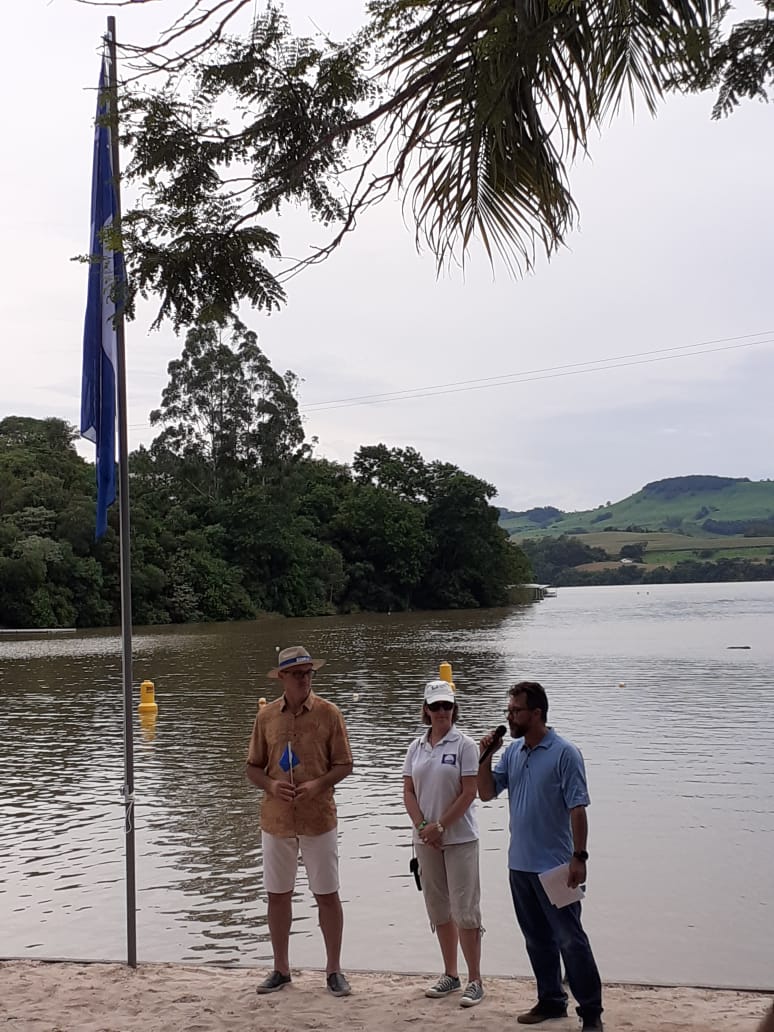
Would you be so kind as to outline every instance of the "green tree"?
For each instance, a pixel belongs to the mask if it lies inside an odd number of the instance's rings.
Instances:
[[[390,448],[381,443],[374,446],[362,446],[355,454],[352,467],[355,479],[358,483],[369,484],[392,492],[407,500],[418,501],[427,499],[431,477],[429,469],[422,456],[414,448]]]
[[[620,549],[619,554],[620,558],[628,558],[636,562],[644,562],[644,557],[647,546],[647,541],[639,541],[624,545]]]
[[[333,522],[333,540],[352,571],[352,578],[347,591],[347,602],[350,607],[384,610],[410,608],[413,603],[413,593],[420,583],[427,566],[430,539],[425,529],[426,518],[424,507],[407,500],[398,493],[365,483],[357,485],[342,504]]]
[[[496,492],[494,486],[449,464],[433,463],[431,469],[432,481],[428,505],[427,528],[432,540],[429,570],[423,586],[424,596],[428,604],[451,608],[502,605],[508,601],[508,588],[526,579],[529,566],[519,548],[510,543],[507,533],[499,525],[499,510],[489,503]]]
[[[523,541],[521,546],[530,562],[536,579],[542,583],[558,584],[567,583],[566,571],[583,564],[607,560],[610,558],[605,549],[590,547],[575,537],[564,535],[555,538],[549,536]]]
[[[392,448],[380,445],[360,447],[353,460],[353,472],[356,484],[393,495],[402,502],[410,502],[422,513],[424,541],[418,540],[419,549],[424,549],[423,572],[412,593],[413,604],[429,607],[455,607],[504,604],[508,598],[508,588],[528,578],[529,565],[520,549],[509,542],[507,533],[499,526],[499,510],[489,503],[496,493],[494,486],[464,472],[454,465],[438,462],[427,463],[414,448]]]
[[[326,593],[319,580],[308,576],[310,553],[314,546],[307,523],[298,513],[298,498],[289,485],[279,486],[255,483],[234,494],[223,506],[222,526],[226,532],[223,544],[224,559],[240,569],[255,610],[281,613],[285,615],[307,615],[325,611]]]
[[[224,0],[207,14],[198,8],[147,48],[148,65],[165,78],[160,89],[139,88],[125,99],[127,134],[134,155],[127,174],[142,183],[150,201],[127,216],[127,247],[136,284],[161,298],[160,315],[183,325],[236,311],[240,298],[268,310],[284,300],[283,290],[264,262],[279,253],[279,241],[265,222],[284,202],[303,203],[318,220],[336,227],[324,254],[337,244],[367,206],[397,191],[413,216],[418,242],[426,243],[439,262],[464,255],[474,237],[513,267],[530,268],[538,248],[550,255],[563,243],[577,216],[567,170],[578,153],[587,150],[591,130],[600,128],[626,103],[638,101],[654,114],[666,92],[677,87],[695,89],[723,80],[721,107],[732,105],[739,96],[759,96],[773,65],[768,20],[755,23],[757,30],[723,36],[720,0],[612,0],[538,0],[371,0],[364,28],[344,44],[293,37],[283,16],[270,5],[243,35],[226,35],[244,0]]]
[[[94,471],[78,456],[74,446],[75,430],[62,420],[11,416],[0,421],[0,625],[15,627],[42,627],[83,626],[109,622],[111,607],[105,597],[100,565],[94,558]],[[81,526],[72,525],[77,515],[81,520]]]
[[[713,111],[713,118],[730,115],[743,100],[768,100],[768,92],[774,85],[774,24],[771,0],[759,0],[759,6],[763,8],[764,16],[760,18],[746,19],[734,25],[725,39],[720,32],[716,33],[710,61],[700,74],[686,84],[691,88],[718,87],[718,96]]]
[[[296,465],[294,470],[295,480],[294,488],[299,498],[299,514],[306,520],[312,534],[319,540],[330,541],[333,534],[332,527],[334,519],[344,501],[354,489],[352,476],[348,466],[325,459],[306,459]]]
[[[238,486],[256,477],[274,476],[281,466],[308,453],[296,398],[297,379],[293,373],[277,374],[258,346],[257,335],[236,320],[229,341],[222,326],[212,322],[198,325],[187,333],[181,358],[168,364],[169,383],[163,392],[161,407],[151,413],[151,424],[164,426],[152,449],[164,467],[166,452],[176,460],[168,471],[182,478],[189,489],[214,501],[232,493]]]

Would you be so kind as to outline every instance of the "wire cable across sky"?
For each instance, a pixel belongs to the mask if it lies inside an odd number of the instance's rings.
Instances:
[[[303,414],[310,414],[342,408],[383,404],[468,392],[547,379],[559,378],[674,360],[682,358],[696,358],[705,355],[731,351],[774,343],[774,329],[762,332],[709,340],[694,344],[655,349],[615,356],[491,376],[378,393],[308,403],[300,407]],[[150,424],[133,424],[130,429],[148,428]]]
[[[302,408],[305,413],[324,411],[331,409],[409,400],[484,389],[538,380],[564,377],[638,365],[649,364],[683,358],[694,358],[703,355],[774,343],[774,330],[706,341],[697,344],[658,349],[599,359],[535,369],[489,377],[473,379],[354,397],[307,404]],[[730,341],[742,341],[729,345]],[[767,339],[748,339],[762,337]]]

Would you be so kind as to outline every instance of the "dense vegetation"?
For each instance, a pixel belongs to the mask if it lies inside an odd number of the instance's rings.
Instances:
[[[501,509],[501,524],[517,539],[544,536],[581,535],[601,530],[606,532],[627,531],[641,534],[656,531],[669,531],[692,536],[732,535],[765,536],[774,535],[774,480],[751,481],[747,478],[690,475],[651,482],[639,491],[616,503],[607,502],[591,510],[567,513],[549,506],[518,512]]]
[[[509,585],[531,578],[528,563],[498,524],[498,510],[489,504],[496,488],[448,463],[428,462],[412,448],[361,447],[350,467],[314,458],[306,441],[295,397],[295,376],[276,374],[258,346],[256,336],[238,323],[229,339],[213,324],[189,332],[181,359],[169,365],[170,381],[152,419],[162,430],[150,448],[141,447],[130,456],[133,614],[136,624],[241,619],[265,610],[293,616],[345,611],[488,606],[505,603]],[[117,506],[111,509],[108,534],[94,541],[94,468],[74,451],[75,430],[61,420],[9,417],[0,421],[0,627],[102,626],[119,623]]]
[[[557,538],[547,537],[525,541],[522,546],[523,550],[531,564],[533,572],[538,582],[557,585],[567,583],[564,572],[580,565],[609,559],[608,555],[603,549],[590,547],[577,538],[562,536]]]
[[[639,583],[643,584],[721,582],[774,580],[774,559],[768,557],[762,562],[741,558],[730,558],[711,561],[681,560],[673,566],[659,566],[651,567],[635,564],[602,570],[579,570],[565,569],[553,583],[560,585],[582,586]]]
[[[750,551],[750,555],[717,555],[708,549],[702,549],[698,557],[676,550],[669,553],[671,561],[648,562],[648,539],[622,544],[617,552],[617,561],[611,561],[611,553],[601,547],[588,545],[582,538],[544,536],[537,539],[524,540],[523,547],[538,582],[561,586],[596,585],[637,583],[641,584],[774,580],[774,548]],[[758,551],[767,551],[767,555],[760,555]]]

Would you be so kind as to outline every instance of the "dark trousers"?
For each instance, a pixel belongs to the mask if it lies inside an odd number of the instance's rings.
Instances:
[[[558,909],[550,903],[536,873],[509,870],[510,886],[517,919],[525,939],[527,952],[536,978],[538,1001],[548,1009],[566,1007],[567,997],[562,985],[560,957],[563,962],[571,991],[577,1002],[577,1012],[583,1018],[596,1018],[603,1012],[601,981],[588,938],[581,925],[581,906],[579,902]]]

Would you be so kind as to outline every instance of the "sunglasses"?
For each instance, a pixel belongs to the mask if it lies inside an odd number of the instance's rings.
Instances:
[[[447,701],[441,701],[427,704],[427,708],[432,712],[437,712],[441,710],[446,711],[450,711],[454,708],[454,703]]]

